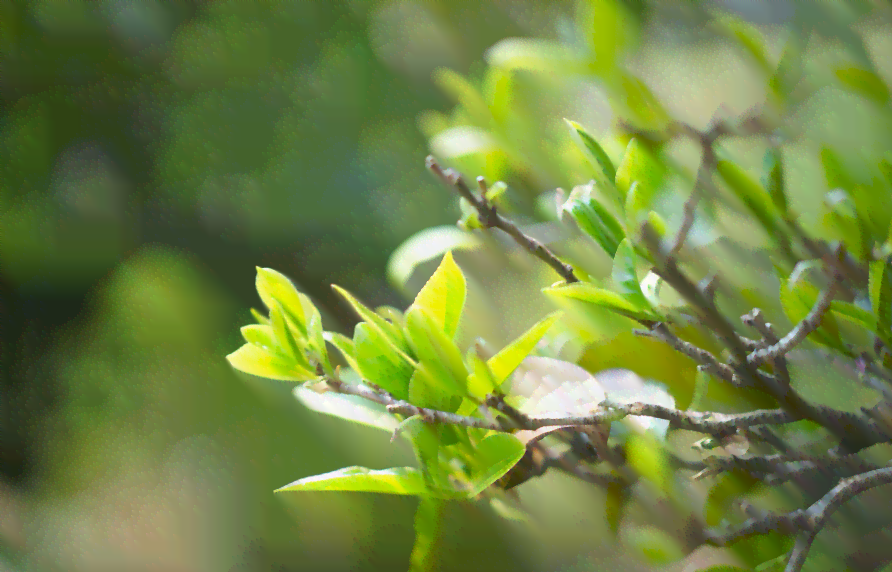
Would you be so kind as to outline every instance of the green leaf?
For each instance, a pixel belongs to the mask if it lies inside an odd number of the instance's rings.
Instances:
[[[302,367],[309,370],[312,369],[303,351],[306,341],[301,340],[305,344],[300,344],[295,337],[294,333],[286,320],[282,307],[275,300],[271,302],[270,314],[271,328],[278,347],[284,355],[298,363]]]
[[[489,65],[507,70],[519,69],[523,70],[571,75],[586,73],[588,69],[585,59],[574,53],[566,46],[560,43],[547,40],[524,38],[506,38],[496,43],[485,52],[484,57]]]
[[[869,272],[869,284],[868,288],[870,296],[871,305],[874,315],[876,332],[885,340],[890,340],[890,327],[892,327],[892,270],[887,260],[878,260],[870,263]]]
[[[417,233],[402,243],[392,254],[387,264],[387,275],[391,282],[399,288],[404,288],[417,266],[449,251],[459,249],[471,250],[477,248],[482,244],[480,239],[472,233],[461,230],[454,225],[449,225],[425,229]]]
[[[626,447],[626,459],[632,469],[645,479],[651,482],[660,490],[668,494],[672,488],[672,470],[659,442],[650,434],[630,435]]]
[[[461,397],[454,393],[448,385],[449,381],[442,381],[448,375],[444,373],[434,373],[426,363],[419,363],[409,381],[408,387],[408,401],[414,405],[426,408],[454,412],[461,404]]]
[[[248,374],[271,379],[287,381],[306,381],[318,378],[314,372],[304,368],[297,363],[282,356],[271,353],[249,342],[226,357],[229,362],[235,369]]]
[[[415,298],[411,308],[421,308],[437,322],[440,328],[449,338],[453,338],[457,330],[466,296],[466,284],[464,276],[454,260],[451,252],[447,252],[440,265]]]
[[[269,325],[252,324],[241,327],[241,333],[245,341],[253,344],[269,352],[273,353],[277,352],[277,346],[272,329]]]
[[[269,319],[265,316],[262,315],[259,311],[254,308],[251,308],[250,311],[252,315],[259,325],[269,325]]]
[[[845,68],[837,68],[834,73],[844,88],[873,101],[878,104],[885,105],[889,102],[890,97],[890,93],[888,88],[882,80],[875,73],[861,68],[851,67]]]
[[[555,312],[545,317],[487,361],[487,365],[493,376],[496,385],[499,386],[506,381],[511,374],[533,350],[552,325],[562,316],[562,312]]]
[[[439,383],[443,384],[442,389],[452,395],[463,396],[467,394],[466,388],[468,373],[459,350],[454,341],[440,329],[440,325],[427,311],[424,307],[414,305],[406,312],[406,334],[415,355],[422,364],[426,365]]]
[[[473,459],[474,465],[470,474],[471,488],[468,494],[469,498],[476,497],[510,470],[524,455],[526,447],[517,437],[506,433],[494,433],[484,438],[477,446]]]
[[[655,197],[663,185],[666,174],[665,166],[637,139],[633,138],[628,143],[622,159],[617,169],[616,180],[616,187],[625,198],[624,205],[624,210],[629,228],[637,228],[643,214],[652,210]]]
[[[399,399],[407,399],[409,381],[413,372],[413,364],[404,359],[384,337],[381,333],[366,322],[362,322],[356,325],[353,342],[355,350],[355,358],[359,374],[365,379],[384,389]]]
[[[858,213],[854,202],[846,191],[840,188],[836,188],[825,195],[824,202],[828,210],[824,219],[825,226],[841,239],[855,256],[861,260],[868,260],[870,256],[870,236],[864,220]]]
[[[766,190],[741,167],[727,160],[721,160],[716,164],[716,169],[729,188],[753,214],[771,236],[779,237],[783,231],[778,224],[780,213]]]
[[[664,566],[682,559],[685,555],[680,543],[665,532],[653,526],[646,525],[629,528],[624,535],[624,544],[637,556],[652,566]]]
[[[369,326],[380,334],[394,349],[404,359],[410,363],[414,363],[414,361],[408,354],[408,346],[399,327],[389,322],[357,300],[353,295],[336,285],[332,285],[332,288],[348,302],[354,310]]]
[[[276,301],[280,304],[284,313],[294,324],[298,329],[300,338],[306,338],[306,320],[304,308],[304,302],[300,294],[289,279],[282,274],[272,269],[257,267],[256,289],[264,304],[271,311]]]
[[[609,290],[599,288],[589,283],[579,282],[578,283],[564,284],[543,289],[543,292],[559,297],[575,299],[608,309],[616,313],[635,320],[650,320],[659,318],[655,314],[644,310],[622,296]]]
[[[737,17],[731,16],[719,17],[717,22],[727,35],[737,41],[739,46],[753,59],[760,69],[767,74],[771,73],[774,69],[767,57],[764,42],[758,29],[752,25]]]
[[[647,311],[651,310],[651,306],[642,291],[636,273],[637,258],[629,240],[625,238],[620,244],[614,257],[611,278],[619,294],[625,299],[633,303],[639,308]]]
[[[492,372],[486,362],[478,355],[476,346],[472,346],[466,354],[466,362],[471,369],[471,373],[468,378],[467,385],[469,395],[477,399],[482,399],[487,395],[493,392],[498,385]],[[474,407],[477,406],[471,402]]]
[[[618,82],[612,91],[612,106],[616,109],[624,110],[629,121],[638,127],[650,131],[661,132],[665,130],[670,120],[670,116],[665,109],[645,83],[630,73],[620,70]]]
[[[592,163],[598,170],[598,175],[606,182],[612,184],[616,177],[616,170],[609,157],[597,141],[577,122],[565,119],[570,129],[571,134],[578,147],[584,152]]]
[[[442,500],[421,495],[415,517],[415,540],[410,557],[409,572],[431,572],[438,570],[439,554],[441,548],[441,533],[444,504]]]
[[[616,70],[622,55],[635,41],[637,33],[637,23],[621,1],[614,0],[587,0],[578,4],[577,19],[579,29],[591,52],[591,72],[600,77],[612,77]]]
[[[462,105],[476,126],[488,128],[492,122],[492,114],[485,100],[478,90],[464,77],[450,69],[440,68],[434,72],[432,77],[436,85],[447,95]]]
[[[423,495],[425,491],[424,482],[418,470],[408,467],[401,467],[382,470],[374,470],[363,467],[353,466],[322,474],[309,477],[295,481],[290,484],[275,490],[274,492],[309,491],[343,491],[409,495]]]
[[[611,257],[615,256],[616,248],[625,236],[622,226],[612,214],[592,196],[591,187],[587,186],[579,186],[574,188],[569,197],[562,207],[562,210],[570,215],[582,231],[594,240]]]
[[[333,332],[324,332],[324,339],[335,347],[345,359],[350,367],[359,374],[360,370],[355,354],[355,346],[353,340],[339,333]]]
[[[776,147],[770,147],[765,154],[763,164],[764,172],[763,185],[767,191],[773,203],[780,212],[783,217],[787,216],[787,201],[784,183],[784,176],[782,154],[780,148]]]
[[[427,494],[445,498],[449,498],[463,495],[456,491],[454,487],[449,481],[447,474],[440,461],[439,454],[441,446],[437,429],[423,420],[419,416],[415,416],[402,423],[402,434],[408,437],[412,444],[423,480]]]
[[[855,182],[837,153],[830,146],[825,146],[821,148],[820,159],[828,188],[832,190],[837,189],[850,190],[855,186]]]
[[[318,393],[312,389],[302,386],[297,386],[293,392],[297,400],[310,410],[329,415],[392,433],[397,427],[399,423],[395,417],[387,411],[385,407],[358,396],[342,394],[332,392]]]

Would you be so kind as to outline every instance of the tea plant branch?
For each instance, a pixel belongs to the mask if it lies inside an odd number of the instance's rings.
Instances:
[[[713,144],[718,137],[726,132],[722,123],[716,123],[707,132],[702,133],[689,126],[685,126],[687,131],[691,132],[699,141],[702,148],[702,156],[697,175],[691,195],[685,202],[683,208],[683,218],[681,224],[668,254],[669,259],[677,257],[686,240],[695,220],[696,209],[703,194],[711,184],[712,175],[717,163],[717,159]]]
[[[748,362],[754,365],[758,365],[767,361],[772,361],[788,353],[811,333],[817,330],[835,295],[837,287],[838,275],[834,274],[834,278],[828,287],[819,297],[811,311],[783,338],[769,347],[752,352],[747,358]]]
[[[710,532],[707,537],[710,543],[723,545],[748,536],[778,531],[783,533],[800,532],[786,568],[786,572],[798,572],[802,567],[815,537],[826,524],[835,511],[850,500],[870,489],[885,485],[892,484],[892,467],[883,467],[843,479],[819,500],[806,509],[798,509],[783,515],[769,513],[749,519],[736,529],[723,533]]]
[[[444,171],[433,156],[428,156],[426,162],[427,168],[443,182],[452,187],[477,211],[482,225],[487,228],[497,228],[508,234],[520,246],[547,264],[559,274],[568,284],[579,281],[570,265],[563,262],[542,243],[523,233],[515,224],[498,213],[496,207],[487,200],[485,193],[478,198],[465,183],[460,174],[450,169]],[[485,180],[480,176],[477,181],[485,192]]]

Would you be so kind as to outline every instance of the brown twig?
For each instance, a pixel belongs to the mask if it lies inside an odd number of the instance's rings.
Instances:
[[[478,198],[464,182],[460,174],[450,169],[444,171],[433,156],[428,156],[426,162],[427,168],[446,184],[455,188],[460,195],[477,211],[482,225],[487,228],[498,228],[508,234],[520,246],[547,264],[559,274],[568,283],[579,282],[574,272],[572,266],[563,262],[542,243],[524,234],[515,224],[498,213],[496,207],[487,200],[485,194]],[[482,178],[478,178],[478,184],[484,184]]]

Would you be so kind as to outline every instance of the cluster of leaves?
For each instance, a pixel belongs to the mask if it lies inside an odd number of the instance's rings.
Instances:
[[[803,79],[803,38],[793,33],[776,63],[758,30],[739,19],[707,14],[712,24],[753,62],[767,84],[765,109],[734,121],[715,121],[702,131],[674,119],[641,79],[622,67],[622,54],[634,46],[641,25],[624,2],[595,0],[580,3],[578,22],[582,43],[574,46],[539,40],[508,39],[490,49],[484,92],[450,71],[437,80],[460,104],[452,118],[429,116],[424,124],[444,159],[498,179],[504,174],[548,172],[561,165],[511,135],[528,112],[511,108],[514,71],[539,71],[597,78],[618,119],[615,132],[597,139],[577,122],[566,122],[592,181],[576,187],[558,207],[558,225],[574,229],[613,262],[607,275],[591,272],[571,253],[553,252],[499,214],[511,194],[503,183],[472,192],[457,173],[431,163],[433,173],[461,194],[461,231],[428,233],[401,251],[392,270],[403,283],[419,261],[446,256],[405,313],[389,307],[370,309],[345,290],[335,288],[361,318],[352,338],[324,330],[313,304],[276,271],[258,268],[257,289],[270,314],[242,330],[247,344],[228,357],[235,368],[262,377],[302,382],[295,395],[311,408],[403,435],[412,444],[419,466],[377,470],[353,467],[296,481],[280,490],[346,490],[420,495],[412,566],[422,570],[433,556],[442,502],[486,496],[494,508],[510,518],[522,513],[508,489],[555,466],[603,489],[608,524],[624,545],[655,567],[692,555],[704,543],[731,544],[740,569],[802,570],[814,538],[838,508],[866,490],[892,482],[889,459],[869,448],[892,441],[892,267],[892,164],[887,151],[865,153],[870,169],[851,170],[836,149],[824,144],[818,153],[826,181],[819,225],[805,224],[794,206],[785,161],[798,128],[790,116],[819,87]],[[481,247],[479,233],[498,228],[564,278],[543,291],[560,305],[594,315],[606,312],[621,320],[604,344],[581,354],[580,365],[530,356],[549,329],[565,322],[552,313],[491,358],[476,344],[463,353],[456,340],[466,296],[466,282],[449,249]],[[829,354],[849,376],[833,381],[869,389],[855,393],[860,412],[812,402],[802,364]],[[855,64],[833,67],[836,86],[864,98],[881,121],[889,121],[888,90],[856,41],[848,52]],[[742,220],[762,252],[689,240],[696,222],[721,235]],[[732,138],[757,138],[765,143],[762,182],[720,143]],[[830,545],[813,548],[811,562],[873,570],[890,557],[884,554],[860,561]],[[691,180],[672,155],[670,142],[687,138],[700,149],[700,166],[689,197],[678,197]],[[865,538],[888,526],[866,501],[847,505]],[[743,252],[772,273],[779,286],[751,283],[730,258]],[[677,371],[649,367],[642,356],[674,351],[686,356]],[[669,421],[671,433],[628,427],[629,416]],[[792,325],[787,336],[776,334],[755,307]],[[611,387],[604,369],[625,367],[622,382]],[[690,458],[691,433],[699,433],[696,448],[719,456]],[[744,521],[729,510],[742,498],[751,506]],[[334,368],[327,347],[335,347],[348,368]],[[525,375],[546,369],[527,389]],[[631,372],[666,383],[667,392]],[[697,491],[687,470],[709,486]],[[721,408],[749,413],[725,414],[708,410]],[[548,375],[564,378],[565,383],[547,383]],[[611,425],[621,421],[626,429],[611,432]]]

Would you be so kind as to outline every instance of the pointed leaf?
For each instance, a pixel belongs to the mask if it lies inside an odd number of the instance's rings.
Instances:
[[[644,310],[622,296],[609,290],[599,288],[589,283],[579,283],[563,284],[543,289],[545,293],[559,297],[575,299],[608,309],[619,314],[635,320],[651,320],[657,318],[655,314]]]
[[[611,278],[619,294],[638,307],[647,311],[651,311],[651,306],[642,291],[637,277],[636,270],[637,257],[628,238],[625,238],[618,247],[614,259]]]
[[[571,193],[568,199],[563,205],[561,211],[569,214],[583,232],[593,239],[610,257],[614,256],[617,246],[623,239],[625,235],[621,225],[611,213],[592,196],[592,186],[577,186]]]
[[[272,269],[257,267],[256,288],[264,304],[268,309],[272,310],[274,302],[278,302],[281,306],[284,313],[294,324],[298,329],[300,337],[306,338],[306,320],[303,303],[298,291],[290,280],[282,274]]]
[[[277,353],[277,345],[275,341],[273,332],[271,327],[267,325],[252,324],[241,327],[241,333],[246,342],[251,343],[271,353]]]
[[[235,369],[248,374],[271,379],[287,381],[306,381],[318,378],[315,373],[302,367],[297,363],[282,356],[273,354],[253,344],[248,343],[226,357],[229,362]]]
[[[425,489],[422,477],[418,470],[408,467],[401,467],[382,470],[374,470],[363,467],[355,466],[343,468],[335,471],[300,479],[273,492],[308,491],[343,491],[409,495],[421,495],[425,493]]]
[[[890,339],[890,327],[892,327],[892,270],[887,260],[878,260],[870,263],[869,280],[869,291],[872,309],[874,314],[877,333],[885,340]]]
[[[258,324],[263,325],[269,325],[269,319],[265,316],[262,315],[259,311],[254,308],[251,308],[250,311],[252,315]]]
[[[763,185],[767,191],[773,203],[780,212],[782,216],[787,216],[787,201],[784,183],[784,176],[782,156],[780,149],[777,147],[771,147],[766,152],[763,163],[764,173]]]
[[[464,365],[460,352],[454,342],[441,331],[438,323],[427,312],[423,307],[412,305],[406,315],[406,333],[413,351],[420,363],[424,364],[435,378],[436,382],[442,383],[442,390],[450,395],[466,396],[467,371]]]
[[[356,325],[353,342],[355,350],[355,359],[358,366],[358,371],[362,377],[384,389],[399,399],[407,399],[409,380],[413,372],[413,364],[405,360],[386,339],[381,333],[366,322],[362,322]]]
[[[571,134],[578,147],[587,155],[592,163],[597,169],[598,176],[612,185],[616,177],[616,170],[609,157],[597,141],[589,134],[585,130],[582,126],[574,121],[564,119],[570,128]]]
[[[562,312],[554,312],[538,322],[523,334],[487,361],[487,366],[492,373],[496,384],[500,386],[532,351],[553,324],[562,316]]]
[[[778,223],[780,213],[766,190],[742,168],[728,160],[721,160],[716,164],[716,169],[729,188],[752,213],[765,229],[773,236],[779,236],[783,232]]]
[[[652,198],[662,185],[665,174],[665,169],[659,161],[636,139],[632,138],[629,142],[624,153],[622,160],[617,168],[615,181],[617,187],[624,195],[628,194],[633,183],[637,181],[641,185],[643,194],[641,200],[642,204],[652,202]]]
[[[471,250],[477,248],[482,244],[480,239],[474,234],[462,230],[453,225],[425,229],[414,235],[402,243],[391,255],[387,267],[387,275],[391,282],[400,288],[404,288],[417,266],[449,251],[459,249]]]
[[[355,353],[355,346],[353,340],[339,333],[333,332],[324,332],[324,339],[335,347],[341,354],[350,366],[355,372],[359,373],[360,369],[356,360]]]
[[[302,367],[309,370],[312,369],[303,351],[303,347],[306,343],[306,339],[302,340],[303,344],[299,344],[295,338],[294,333],[286,320],[285,315],[281,306],[276,300],[271,301],[270,315],[271,327],[279,352],[298,363]]]
[[[404,359],[410,363],[414,363],[414,361],[408,354],[408,346],[401,331],[396,325],[392,324],[363,304],[350,293],[336,285],[332,285],[333,289],[347,301],[357,314],[361,318],[373,329],[377,331]]]
[[[399,424],[396,418],[383,406],[357,396],[341,394],[330,391],[321,394],[304,386],[297,386],[292,393],[304,406],[311,410],[389,432],[393,432]]]
[[[456,332],[466,296],[466,283],[463,275],[453,258],[451,252],[447,252],[438,268],[415,298],[412,307],[421,308],[439,324],[440,328],[449,338],[453,338]]]
[[[470,366],[472,373],[469,375],[467,385],[469,394],[478,399],[482,399],[487,395],[493,392],[498,385],[486,362],[478,355],[476,346],[472,346],[468,351],[466,355],[466,363]],[[477,408],[474,403],[470,401],[472,407]]]
[[[505,433],[495,433],[483,439],[476,448],[474,459],[475,466],[471,473],[471,488],[467,497],[472,498],[478,495],[504,475],[522,458],[526,450],[525,445],[515,436]]]

